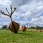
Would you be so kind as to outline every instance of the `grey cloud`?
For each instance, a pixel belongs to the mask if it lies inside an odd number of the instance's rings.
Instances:
[[[12,0],[12,5],[16,6],[17,7],[24,5],[31,2],[33,0]]]

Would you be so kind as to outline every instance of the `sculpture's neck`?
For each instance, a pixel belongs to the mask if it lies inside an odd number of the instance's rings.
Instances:
[[[12,23],[12,19],[11,17],[11,21]]]
[[[11,21],[12,23],[12,16],[10,16]]]

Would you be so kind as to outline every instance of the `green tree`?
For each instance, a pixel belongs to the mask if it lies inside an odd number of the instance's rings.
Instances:
[[[40,27],[36,25],[35,29],[37,29],[38,31],[39,28]]]
[[[7,29],[7,25],[3,25],[2,28],[3,29]]]

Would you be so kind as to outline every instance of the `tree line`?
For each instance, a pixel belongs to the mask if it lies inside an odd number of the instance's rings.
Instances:
[[[41,27],[37,25],[35,26],[29,27],[29,29],[34,29],[39,30],[43,29],[43,27]]]
[[[41,27],[37,25],[35,27],[33,26],[26,29],[37,29],[35,30],[43,29],[43,27]],[[1,28],[1,29],[5,30],[3,29],[7,29],[10,28],[6,25],[3,25]]]

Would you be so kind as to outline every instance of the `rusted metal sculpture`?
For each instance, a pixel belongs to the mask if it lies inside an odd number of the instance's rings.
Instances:
[[[40,30],[40,32],[43,32],[43,30]]]
[[[4,15],[9,16],[11,20],[11,22],[9,26],[9,28],[12,32],[17,33],[19,28],[19,24],[13,21],[12,18],[12,14],[15,12],[16,8],[14,8],[13,12],[12,9],[12,5],[10,5],[11,12],[9,13],[6,7],[6,10],[8,14],[4,13],[5,12],[1,10],[0,12]]]
[[[22,26],[21,29],[23,32],[26,31],[27,27],[26,26]]]

